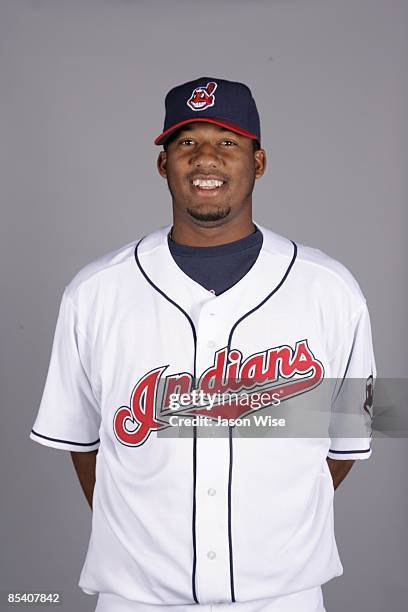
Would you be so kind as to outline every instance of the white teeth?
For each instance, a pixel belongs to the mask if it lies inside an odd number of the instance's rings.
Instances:
[[[196,179],[193,181],[193,185],[205,189],[212,189],[218,187],[220,187],[223,183],[223,181],[217,180],[208,180]]]

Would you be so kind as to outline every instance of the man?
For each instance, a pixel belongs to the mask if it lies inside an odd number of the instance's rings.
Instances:
[[[355,280],[343,266],[317,250],[298,245],[252,221],[252,194],[255,181],[264,174],[266,163],[256,106],[248,86],[220,79],[202,78],[175,87],[167,94],[164,130],[154,143],[165,146],[158,156],[158,173],[167,180],[172,199],[174,222],[84,267],[67,286],[62,299],[48,375],[38,416],[30,436],[39,443],[70,451],[79,479],[93,512],[91,540],[79,584],[85,593],[99,593],[97,612],[216,610],[234,609],[247,612],[324,612],[321,585],[342,573],[333,531],[333,493],[356,459],[369,458],[371,413],[364,392],[375,376],[369,317],[365,300]],[[345,416],[352,418],[353,430],[341,429]],[[301,416],[306,405],[313,405],[311,419]],[[352,391],[348,380],[365,381]],[[310,434],[302,434],[302,426],[313,426]],[[315,398],[324,396],[323,411]]]

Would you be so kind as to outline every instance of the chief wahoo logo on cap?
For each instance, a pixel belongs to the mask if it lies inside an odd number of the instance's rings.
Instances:
[[[194,111],[201,111],[207,108],[214,106],[215,101],[215,97],[214,93],[217,87],[217,83],[213,81],[208,83],[207,83],[206,87],[198,87],[193,90],[191,96],[187,102],[187,105]]]

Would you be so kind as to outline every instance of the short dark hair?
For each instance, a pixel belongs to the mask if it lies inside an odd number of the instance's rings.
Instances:
[[[176,131],[173,135],[169,137],[167,141],[163,144],[163,149],[166,151],[169,144],[177,137],[178,131]],[[254,152],[260,149],[260,144],[258,140],[252,139],[253,151]]]

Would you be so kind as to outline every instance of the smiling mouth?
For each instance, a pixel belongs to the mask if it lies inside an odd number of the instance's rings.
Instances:
[[[197,192],[201,194],[212,195],[219,193],[226,185],[225,181],[217,179],[193,179],[191,182],[193,189]]]

